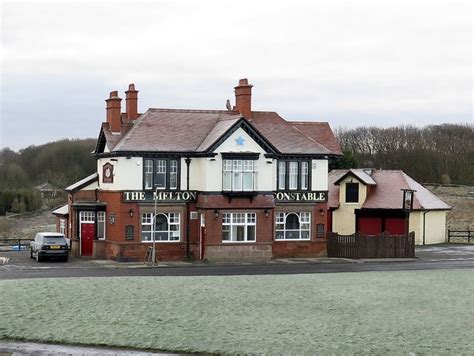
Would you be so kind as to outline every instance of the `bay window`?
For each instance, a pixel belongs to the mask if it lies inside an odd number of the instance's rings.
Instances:
[[[222,242],[255,242],[256,238],[256,213],[224,213],[222,220]]]
[[[257,190],[257,161],[248,159],[223,159],[223,191],[253,191]]]
[[[310,240],[310,227],[311,213],[307,212],[291,212],[289,213],[281,212],[276,213],[275,228],[276,233],[275,238],[277,240]]]

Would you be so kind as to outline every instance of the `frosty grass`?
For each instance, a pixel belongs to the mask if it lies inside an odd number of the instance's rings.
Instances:
[[[297,275],[202,277],[138,277],[7,280],[0,281],[0,338],[70,344],[102,345],[160,350],[233,354],[280,354],[284,355],[311,354],[387,354],[406,355],[411,352],[417,354],[474,354],[473,319],[474,272],[467,270],[379,272]]]

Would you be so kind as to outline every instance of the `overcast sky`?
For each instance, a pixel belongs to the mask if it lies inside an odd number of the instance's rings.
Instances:
[[[211,109],[225,109],[226,98],[234,101],[233,89],[239,78],[247,77],[253,85],[253,110],[276,111],[286,119],[328,121],[333,128],[363,125],[388,126],[402,124],[426,125],[430,124],[472,122],[472,51],[473,47],[472,28],[473,11],[471,1],[333,1],[199,1],[125,3],[109,2],[78,2],[74,3],[48,2],[19,3],[4,1],[1,6],[2,69],[0,147],[21,148],[63,138],[97,137],[100,124],[105,118],[105,100],[111,90],[125,91],[129,83],[135,83],[139,92],[139,111],[152,107]]]

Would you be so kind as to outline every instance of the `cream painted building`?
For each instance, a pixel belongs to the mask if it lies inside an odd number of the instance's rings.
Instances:
[[[415,231],[415,243],[419,245],[442,243],[446,240],[446,213],[452,208],[403,172],[399,170],[388,170],[352,169],[350,170],[334,170],[329,173],[329,228],[334,232],[344,235],[349,235],[358,232],[371,235],[386,231],[392,234],[402,234],[408,231]],[[402,209],[402,203],[404,199],[404,191],[413,191],[412,204],[410,211]]]

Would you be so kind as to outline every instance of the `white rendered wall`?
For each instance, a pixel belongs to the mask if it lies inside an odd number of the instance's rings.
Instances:
[[[424,217],[425,221],[424,225],[425,229],[425,244],[433,244],[444,243],[446,239],[446,211],[428,211]],[[417,211],[410,214],[410,231],[415,231],[415,242],[418,246],[423,244],[423,217],[424,213],[421,211]]]
[[[340,182],[339,191],[339,208],[333,212],[333,231],[339,234],[345,235],[349,235],[355,233],[356,225],[356,220],[355,209],[360,209],[365,201],[367,196],[367,187],[355,178],[349,176]],[[356,203],[346,203],[345,201],[346,183],[349,182],[359,183],[359,201]]]
[[[101,158],[97,160],[97,170],[99,177],[99,183],[100,189],[108,191],[135,190],[143,190],[143,159],[140,157],[132,157],[128,159],[125,157],[115,157],[113,158]],[[113,183],[102,183],[103,166],[105,163],[109,163],[113,165],[114,178]]]
[[[258,171],[257,190],[262,191],[273,191],[276,187],[276,165],[275,160],[265,158],[264,154],[266,153],[263,148],[254,141],[243,129],[239,128],[218,147],[213,151],[219,154],[213,158],[201,158],[199,163],[201,175],[203,182],[201,182],[202,188],[197,190],[210,191],[222,191],[222,155],[219,153],[260,153],[258,161]],[[241,136],[244,140],[244,145],[238,145],[236,141]],[[267,163],[267,161],[272,162],[272,164]]]
[[[328,190],[328,160],[312,160],[311,164],[312,166],[312,183],[311,190],[316,191],[324,191]]]

